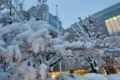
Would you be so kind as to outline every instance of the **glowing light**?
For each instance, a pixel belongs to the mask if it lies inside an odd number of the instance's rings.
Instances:
[[[105,20],[106,23],[110,21],[109,20]]]
[[[117,20],[117,18],[115,17],[112,18],[115,20]]]
[[[95,32],[92,32],[92,34],[95,34]]]
[[[118,15],[117,18],[120,18],[120,15]]]

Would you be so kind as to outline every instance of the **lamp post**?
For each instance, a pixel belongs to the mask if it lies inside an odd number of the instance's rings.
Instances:
[[[43,21],[45,21],[45,12],[43,10]]]
[[[58,19],[59,21],[58,16],[58,5],[56,5],[56,10],[57,22],[57,28],[58,36],[56,37],[60,38],[59,29],[59,23]],[[62,71],[61,60],[59,63],[59,69],[61,75]]]
[[[58,13],[58,5],[56,5],[56,9],[57,21],[57,26],[58,38],[60,37],[59,30],[59,24]]]

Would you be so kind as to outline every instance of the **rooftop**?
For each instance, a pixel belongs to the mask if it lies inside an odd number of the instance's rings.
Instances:
[[[109,7],[98,12],[92,15],[96,18],[97,17],[99,17],[103,15],[113,11],[120,8],[120,2],[116,4]]]

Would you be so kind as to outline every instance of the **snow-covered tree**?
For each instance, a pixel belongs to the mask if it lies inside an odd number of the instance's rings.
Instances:
[[[4,26],[8,24],[12,24],[12,23],[21,21],[25,20],[24,16],[23,15],[23,0],[22,1],[18,0],[13,0],[15,1],[11,0],[1,0],[0,5],[0,23]]]
[[[36,0],[38,1],[36,9],[35,18],[37,19],[38,16],[41,12],[40,11],[44,6],[47,1],[48,0]]]
[[[80,22],[79,23],[75,23],[79,26],[77,27],[72,27],[73,31],[76,33],[76,37],[77,41],[75,41],[70,44],[68,44],[67,49],[75,50],[74,51],[74,53],[79,53],[78,57],[77,58],[81,65],[82,66],[89,66],[87,65],[86,65],[86,61],[88,62],[90,67],[91,67],[89,72],[91,72],[98,73],[100,68],[104,68],[106,70],[107,74],[111,74],[116,73],[115,67],[116,68],[119,64],[119,51],[120,37],[118,36],[107,37],[103,39],[103,37],[105,36],[101,35],[102,31],[102,29],[100,29],[94,34],[93,35],[95,24],[96,26],[97,22],[95,22],[93,17],[89,16],[89,17],[84,20],[84,21],[79,18]]]
[[[28,79],[34,80],[39,79],[44,80],[48,77],[49,77],[48,71],[61,60],[67,57],[68,57],[69,53],[71,56],[70,50],[64,48],[64,41],[57,38],[53,38],[52,35],[50,35],[51,26],[46,22],[40,21],[36,21],[33,19],[29,20],[31,21],[27,21],[16,23],[11,24],[13,25],[8,25],[4,27],[0,28],[0,49],[1,69],[1,73],[6,72],[11,74],[12,75],[12,80],[30,80]]]

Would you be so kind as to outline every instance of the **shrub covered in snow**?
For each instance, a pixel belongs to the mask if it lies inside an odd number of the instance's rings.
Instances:
[[[120,75],[118,74],[111,74],[107,76],[106,76],[108,80],[120,80]]]
[[[93,73],[89,73],[82,76],[87,80],[108,80],[106,77],[100,74]]]
[[[0,66],[1,72],[7,72],[12,74],[13,76],[12,80],[21,80],[21,79],[25,80],[29,80],[29,79],[33,80],[41,78],[43,80],[44,80],[49,76],[48,72],[51,66],[52,68],[58,62],[62,59],[66,57],[70,54],[72,56],[69,49],[65,49],[63,45],[64,44],[63,40],[61,40],[57,38],[53,38],[51,34],[50,36],[51,27],[50,25],[43,21],[35,21],[33,18],[32,20],[23,22],[15,23],[11,24],[13,25],[9,25],[0,28],[0,62],[1,60]]]
[[[74,74],[67,74],[63,73],[59,75],[53,80],[87,80],[85,79],[81,76],[77,74],[72,73]]]

